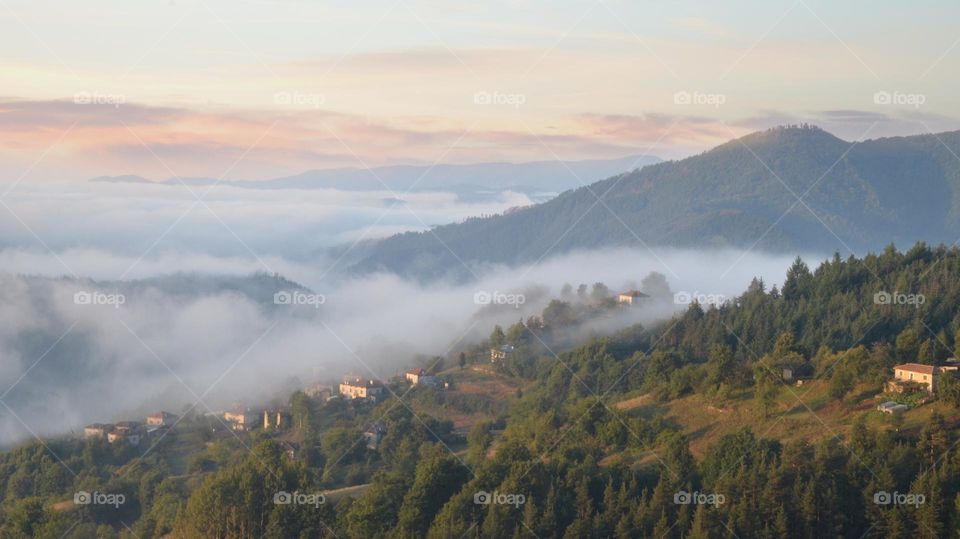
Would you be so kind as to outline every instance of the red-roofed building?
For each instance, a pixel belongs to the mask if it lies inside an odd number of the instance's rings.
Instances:
[[[946,372],[955,372],[958,368],[954,366],[937,366],[914,363],[906,363],[894,367],[894,380],[888,382],[887,386],[888,391],[900,393],[904,392],[911,384],[917,384],[930,393],[935,393],[939,376]]]
[[[174,425],[178,421],[178,416],[164,411],[161,411],[146,417],[146,425],[156,427],[169,427]]]
[[[383,385],[379,380],[367,379],[357,377],[353,377],[344,380],[339,387],[340,394],[345,397],[351,399],[375,399],[383,392]]]

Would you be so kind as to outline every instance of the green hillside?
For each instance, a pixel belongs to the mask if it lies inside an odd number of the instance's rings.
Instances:
[[[438,227],[429,232],[400,234],[377,243],[354,268],[363,271],[383,269],[421,277],[466,273],[459,260],[471,265],[497,263],[518,264],[580,248],[646,245],[688,247],[727,246],[776,251],[864,252],[881,248],[891,241],[908,245],[920,240],[951,243],[960,235],[960,132],[870,140],[854,145],[817,128],[805,126],[778,128],[749,135],[690,158],[653,165],[567,192],[547,202],[506,214]]]
[[[238,433],[225,429],[217,418],[190,414],[148,452],[94,438],[33,441],[0,456],[0,537],[185,537],[525,537],[699,537],[955,537],[960,529],[960,381],[943,373],[935,392],[885,393],[894,365],[908,361],[942,366],[960,349],[960,249],[919,245],[904,254],[891,248],[878,255],[829,261],[812,270],[798,259],[779,290],[756,281],[741,295],[718,309],[696,306],[663,323],[565,345],[571,326],[618,306],[609,298],[592,298],[590,305],[555,300],[542,314],[434,359],[449,388],[419,387],[391,380],[384,400],[374,403],[291,395],[285,427]],[[80,491],[124,495],[122,505],[78,504],[70,500]],[[276,503],[279,492],[329,495],[318,503]],[[896,417],[878,412],[875,405],[888,399],[911,405]],[[491,363],[489,348],[507,341],[516,347],[506,359]],[[876,301],[884,290],[923,298],[923,302]],[[383,426],[383,437],[372,446],[362,432],[373,423]],[[783,368],[790,368],[801,381],[783,379]],[[291,441],[301,449],[292,457],[283,447]]]

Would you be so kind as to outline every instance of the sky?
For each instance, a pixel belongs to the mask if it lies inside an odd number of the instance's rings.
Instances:
[[[956,89],[960,72],[960,5],[954,2],[830,1],[806,0],[748,2],[581,0],[534,2],[525,0],[470,2],[399,0],[352,2],[206,0],[53,2],[45,0],[1,0],[0,11],[0,179],[14,182],[81,181],[99,175],[138,174],[149,178],[208,177],[243,180],[273,178],[311,169],[386,165],[603,158],[645,153],[676,159],[748,132],[786,123],[811,122],[849,140],[960,129]]]

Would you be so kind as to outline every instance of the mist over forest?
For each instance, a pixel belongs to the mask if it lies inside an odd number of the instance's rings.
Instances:
[[[610,294],[639,287],[643,278],[656,271],[670,287],[666,300],[595,322],[579,330],[581,335],[606,334],[630,325],[665,319],[688,305],[674,302],[673,294],[683,292],[696,297],[734,298],[758,275],[772,285],[781,281],[791,258],[736,251],[661,251],[658,257],[634,250],[602,250],[549,258],[539,264],[493,270],[468,284],[438,283],[425,284],[385,273],[353,278],[289,280],[283,275],[250,272],[252,261],[225,260],[207,256],[179,256],[177,262],[182,271],[170,271],[159,258],[140,261],[141,268],[163,268],[154,276],[119,281],[114,276],[132,261],[128,257],[97,253],[96,279],[55,276],[61,264],[52,254],[0,252],[0,258],[31,260],[37,274],[0,274],[0,328],[0,345],[7,355],[0,369],[0,386],[11,388],[5,399],[14,412],[0,411],[2,439],[10,444],[35,434],[52,435],[73,432],[87,423],[135,417],[154,409],[181,410],[194,404],[200,414],[222,410],[238,403],[262,405],[315,382],[333,382],[348,373],[384,378],[407,368],[417,357],[442,355],[485,338],[492,324],[508,325],[540,313],[551,299],[561,298],[564,285],[604,283]],[[321,295],[322,305],[275,305],[274,294],[293,291]],[[476,293],[523,294],[524,302],[518,306],[476,304]],[[77,293],[100,294],[101,304],[76,304]],[[76,252],[61,255],[64,263],[83,268],[83,257]],[[716,271],[719,267],[731,269],[724,276]],[[110,302],[111,294],[124,299]]]

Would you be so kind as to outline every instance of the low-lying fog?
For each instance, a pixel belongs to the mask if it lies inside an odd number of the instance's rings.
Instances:
[[[255,297],[259,281],[245,287],[219,287],[218,281],[233,282],[226,277],[176,277],[125,284],[0,275],[0,347],[4,357],[0,367],[0,399],[11,409],[0,408],[0,439],[9,443],[34,433],[43,435],[71,431],[93,421],[115,421],[161,407],[177,412],[200,399],[199,411],[218,410],[240,401],[252,404],[274,398],[285,398],[292,387],[351,373],[386,376],[412,365],[416,354],[441,355],[461,342],[468,343],[488,335],[494,323],[508,324],[540,311],[551,297],[559,296],[563,284],[605,282],[613,291],[633,286],[653,270],[664,273],[677,297],[731,297],[742,292],[753,276],[762,276],[770,284],[780,282],[791,258],[732,252],[661,251],[658,259],[641,251],[611,251],[580,253],[546,260],[537,266],[493,271],[476,284],[424,286],[386,274],[342,281],[334,288],[325,288],[322,281],[305,283],[324,300],[316,309],[303,294],[298,306],[273,305],[271,288],[264,297]],[[654,310],[634,310],[599,329],[610,331],[638,321],[651,322],[685,306],[668,303]],[[491,311],[475,301],[478,294],[525,293],[524,305],[502,308],[486,317],[476,314]],[[223,261],[211,265],[217,272],[244,273],[248,265]],[[201,272],[208,257],[181,257],[182,268]],[[104,255],[94,258],[121,271],[130,260]],[[58,267],[52,256],[44,263],[49,269]]]
[[[351,278],[330,270],[336,263],[321,247],[349,241],[367,226],[381,226],[372,205],[362,210],[327,200],[320,193],[263,192],[260,200],[226,197],[177,221],[189,204],[183,196],[170,203],[170,186],[110,186],[128,192],[95,198],[88,193],[36,189],[4,198],[11,211],[0,210],[0,399],[0,446],[33,436],[78,432],[85,424],[135,418],[160,408],[177,413],[197,402],[196,412],[220,410],[239,402],[251,405],[288,398],[290,390],[318,381],[331,381],[346,373],[385,377],[412,366],[418,355],[439,355],[487,336],[495,323],[508,324],[538,312],[568,284],[603,282],[613,291],[637,287],[650,272],[661,272],[679,298],[720,299],[740,294],[754,276],[763,277],[769,285],[780,283],[793,257],[735,251],[603,250],[547,258],[534,266],[492,269],[471,285],[423,284],[384,274]],[[651,309],[629,310],[593,329],[603,331],[664,318],[686,306],[668,300]],[[441,223],[479,212],[481,208],[437,195],[422,208]],[[261,273],[268,269],[309,288],[294,296],[302,305],[276,305],[272,294],[296,289],[285,281]],[[498,292],[525,294],[523,305],[490,309],[482,300]],[[517,203],[504,193],[502,201],[482,209],[489,213]],[[371,197],[370,193],[339,194],[345,199]],[[391,226],[418,227],[394,217]],[[813,266],[823,257],[804,257]],[[240,248],[221,249],[227,242]]]

